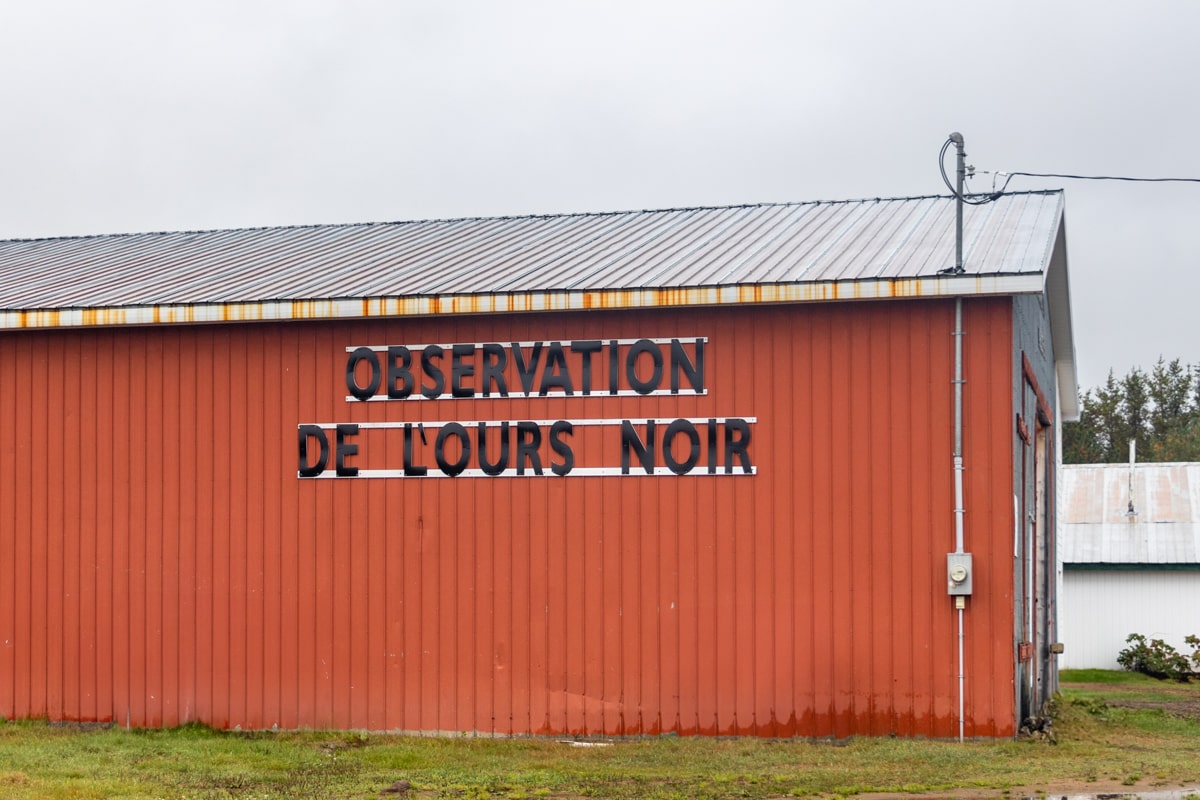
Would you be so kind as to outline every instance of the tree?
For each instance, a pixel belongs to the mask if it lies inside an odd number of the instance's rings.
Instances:
[[[1200,413],[1195,402],[1196,392],[1200,390],[1200,375],[1194,367],[1183,367],[1177,359],[1166,365],[1161,358],[1152,370],[1149,388],[1149,395],[1154,407],[1150,415],[1150,424],[1153,435],[1150,445],[1154,451],[1152,460],[1159,461],[1197,460],[1200,454],[1197,450],[1198,417]]]
[[[1184,365],[1177,359],[1167,362],[1161,356],[1148,374],[1136,367],[1119,380],[1111,370],[1104,385],[1084,392],[1080,398],[1080,421],[1064,425],[1063,457],[1066,463],[1115,463],[1127,460],[1130,440],[1137,440],[1139,460],[1156,462],[1171,461],[1200,461],[1200,368]]]

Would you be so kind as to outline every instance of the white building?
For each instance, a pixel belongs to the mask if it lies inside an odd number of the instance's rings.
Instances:
[[[1063,668],[1119,668],[1117,657],[1131,632],[1162,640],[1186,655],[1192,652],[1183,639],[1189,634],[1200,634],[1200,464],[1194,463],[1070,465],[1063,467],[1059,552],[1064,579],[1059,597],[1059,637],[1066,647],[1059,664]]]

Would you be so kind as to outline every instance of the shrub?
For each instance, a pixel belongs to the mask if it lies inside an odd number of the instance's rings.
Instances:
[[[1193,663],[1195,667],[1194,673],[1200,673],[1200,638],[1195,635],[1189,635],[1185,637],[1185,641],[1193,650],[1191,657]]]
[[[1129,635],[1125,641],[1130,645],[1118,653],[1118,662],[1124,669],[1145,674],[1158,679],[1170,678],[1182,682],[1187,682],[1192,673],[1192,662],[1200,666],[1200,650],[1194,653],[1191,660],[1181,654],[1169,645],[1158,639],[1147,640],[1144,636],[1135,633]],[[1190,636],[1185,640],[1194,647],[1200,644],[1200,639],[1194,636]]]

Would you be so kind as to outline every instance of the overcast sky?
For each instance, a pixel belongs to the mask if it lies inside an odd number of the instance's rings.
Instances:
[[[0,238],[736,204],[944,193],[935,158],[948,133],[961,130],[977,170],[1200,178],[1200,3],[1190,2],[736,2],[403,2],[363,1],[41,2],[0,7]],[[1199,184],[1140,184],[1014,179],[1009,189],[1065,188],[1070,275],[1079,379],[1084,388],[1163,356],[1200,364]]]

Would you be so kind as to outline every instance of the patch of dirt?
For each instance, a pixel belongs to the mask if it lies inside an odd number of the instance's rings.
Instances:
[[[1089,783],[1083,782],[1058,784],[1050,786],[1012,787],[1006,790],[968,789],[958,789],[930,794],[905,795],[876,793],[855,795],[854,800],[963,800],[1014,800],[1018,798],[1034,798],[1038,800],[1075,800],[1082,797],[1091,800],[1122,800],[1135,797],[1151,800],[1181,800],[1195,794],[1196,788],[1162,786],[1143,782],[1133,785],[1098,781]]]
[[[1144,701],[1113,699],[1106,699],[1105,704],[1111,707],[1120,707],[1140,709],[1161,709],[1166,713],[1176,716],[1200,721],[1200,688],[1193,684],[1179,684],[1164,681],[1160,686],[1153,687],[1156,693],[1169,695],[1174,699],[1159,701]],[[1114,689],[1111,684],[1071,683],[1063,685],[1079,689],[1110,692]]]
[[[1118,701],[1110,701],[1107,705],[1134,708],[1159,708],[1172,715],[1200,720],[1200,700],[1193,699],[1180,701],[1160,702]]]
[[[63,729],[74,732],[85,732],[99,730],[107,730],[114,727],[114,723],[110,722],[89,722],[67,721],[48,721],[46,726],[56,729]]]

